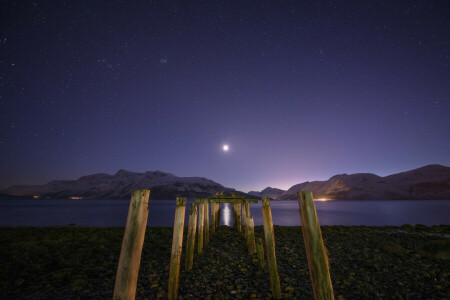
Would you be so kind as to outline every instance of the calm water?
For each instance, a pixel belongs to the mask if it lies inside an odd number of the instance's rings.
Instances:
[[[128,208],[130,200],[80,200],[58,199],[1,199],[0,204],[0,226],[57,226],[71,224],[93,226],[125,226]],[[315,202],[319,220],[321,225],[386,225],[421,224],[429,225],[450,224],[450,200],[428,200],[420,201],[339,201]],[[155,200],[150,203],[148,221],[149,226],[173,226],[175,204],[175,200]],[[285,226],[300,226],[297,201],[271,201],[271,206],[274,224]],[[221,204],[221,225],[231,225],[232,221],[230,204]],[[255,225],[262,225],[261,210],[261,203],[251,205],[251,214],[254,218]],[[186,226],[188,219],[188,212],[189,206],[192,201],[188,201],[186,208]]]

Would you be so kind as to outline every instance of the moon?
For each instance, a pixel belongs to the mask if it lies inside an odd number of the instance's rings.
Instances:
[[[229,150],[229,146],[225,144],[224,146],[223,144],[223,151],[227,152]]]

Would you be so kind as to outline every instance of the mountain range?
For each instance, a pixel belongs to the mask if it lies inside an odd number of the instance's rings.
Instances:
[[[412,200],[417,199],[424,200],[433,199],[438,200],[443,199],[450,200],[450,167],[439,165],[429,165],[417,169],[382,177],[370,173],[346,174],[336,175],[325,181],[319,181],[305,182],[294,185],[286,191],[280,189],[268,187],[260,192],[252,191],[246,194],[224,186],[211,180],[201,177],[179,177],[172,174],[159,171],[150,171],[143,173],[120,170],[114,175],[102,173],[84,176],[76,180],[55,180],[43,185],[15,185],[0,191],[1,194],[20,196],[33,196],[57,198],[76,197],[101,199],[108,198],[129,198],[133,190],[145,188],[151,190],[151,199],[174,199],[179,196],[191,198],[214,196],[217,192],[234,193],[252,198],[267,196],[276,200],[295,200],[298,191],[307,190],[312,191],[315,199],[334,200]]]
[[[268,197],[272,199],[277,200],[281,197],[281,195],[285,193],[286,191],[281,189],[269,187],[267,187],[260,192],[256,191],[251,191],[247,193],[249,194],[258,197]]]
[[[191,198],[199,198],[214,195],[218,192],[242,194],[249,196],[234,189],[225,187],[211,180],[201,177],[179,177],[172,174],[159,171],[149,171],[144,173],[140,173],[123,170],[119,170],[116,174],[112,175],[100,173],[84,176],[76,180],[58,180],[52,181],[44,185],[16,185],[0,191],[3,194],[19,196],[34,196],[56,198],[77,197],[99,199],[112,199],[129,198],[133,190],[138,189],[151,189],[151,199],[174,199],[179,196]]]

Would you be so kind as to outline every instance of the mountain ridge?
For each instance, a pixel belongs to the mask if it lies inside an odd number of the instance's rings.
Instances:
[[[335,175],[324,181],[316,181],[299,183],[293,186],[280,196],[280,200],[290,200],[298,198],[296,195],[298,191],[308,190],[312,191],[315,199],[345,200],[433,200],[450,199],[450,167],[434,164],[407,171],[385,176],[380,176],[370,173],[342,174]]]
[[[186,197],[190,198],[201,197],[207,197],[218,192],[231,193],[248,196],[249,195],[231,188],[225,187],[218,183],[203,177],[179,177],[172,174],[159,171],[149,171],[142,173],[121,169],[113,175],[102,173],[98,173],[82,176],[75,180],[54,180],[42,185],[14,185],[8,188],[1,190],[0,193],[16,196],[34,196],[56,198],[81,197],[91,199],[118,198],[129,198],[133,190],[138,189],[151,189],[151,199],[169,199],[179,197]]]
[[[247,193],[249,194],[258,197],[268,197],[275,200],[278,200],[279,198],[286,190],[279,189],[277,188],[267,187],[260,192],[256,191],[251,191]]]
[[[179,177],[175,175],[157,170],[140,173],[121,169],[113,175],[98,173],[82,176],[75,180],[54,180],[42,185],[14,185],[8,188],[0,190],[0,194],[5,194],[15,196],[35,196],[56,198],[77,197],[101,199],[106,198],[129,198],[133,190],[142,188],[151,189],[151,199],[170,199],[180,196],[191,198],[198,197],[207,197],[218,192],[233,193],[252,198],[267,196],[275,200],[296,200],[298,191],[307,190],[312,191],[315,199],[334,200],[439,200],[443,199],[450,200],[450,167],[434,164],[407,171],[385,176],[379,176],[371,173],[337,174],[324,181],[308,181],[297,184],[286,190],[268,187],[261,191],[251,191],[247,194],[224,186],[212,180],[202,177]]]

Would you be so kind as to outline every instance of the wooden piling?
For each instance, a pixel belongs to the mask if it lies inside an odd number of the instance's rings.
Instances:
[[[248,229],[248,235],[247,240],[248,250],[249,254],[252,254],[256,252],[255,240],[254,233],[254,222],[253,217],[246,217],[245,221]]]
[[[199,204],[199,210],[198,229],[198,254],[202,254],[203,246],[203,239],[204,235],[203,231],[204,225],[204,207],[205,209],[204,203],[202,200]]]
[[[217,203],[213,203],[215,202],[211,203],[211,235],[213,235],[215,234],[216,224],[216,207]]]
[[[262,240],[263,239],[259,238],[256,241],[256,250],[258,259],[261,269],[265,269],[264,254],[264,252]]]
[[[113,299],[134,299],[135,297],[138,275],[144,238],[147,225],[148,211],[148,207],[150,191],[148,190],[140,189],[133,192],[131,197],[126,224],[120,255],[116,277]]]
[[[241,203],[236,203],[236,220],[237,224],[236,225],[239,232],[241,232]]]
[[[242,211],[242,221],[243,231],[242,229],[245,238],[247,239],[248,233],[248,226],[246,220],[247,216],[245,208],[245,204],[243,204]]]
[[[221,209],[220,207],[220,203],[217,203],[217,222],[216,224],[218,228],[220,225],[220,218],[221,220],[220,216],[221,218],[220,213]]]
[[[192,268],[193,264],[193,258],[195,246],[195,239],[197,223],[197,205],[193,202],[190,207],[189,216],[188,232],[186,249],[185,270],[189,272]]]
[[[183,234],[184,226],[185,212],[186,198],[182,197],[177,197],[176,202],[175,218],[174,222],[173,237],[170,265],[169,275],[168,294],[168,299],[177,299],[179,276],[180,262],[182,250]]]
[[[236,228],[237,221],[236,220],[236,208],[235,203],[231,203],[232,214],[233,224],[233,228]]]
[[[244,205],[243,203],[243,208],[246,212],[247,217],[250,217],[250,211],[249,200],[245,200]]]
[[[271,213],[269,197],[262,197],[262,213],[264,229],[266,249],[266,253],[268,264],[271,284],[272,294],[273,298],[277,299],[281,299],[281,291],[279,277],[277,269],[276,257],[275,250],[275,243],[273,226],[272,215]]]
[[[209,231],[210,227],[209,220],[209,203],[208,199],[206,199],[204,200],[205,210],[205,223],[204,234],[205,232],[204,242],[205,246],[209,244]]]
[[[332,284],[330,276],[328,259],[325,247],[323,241],[320,227],[313,199],[312,191],[302,191],[297,194],[298,198],[301,223],[303,237],[306,250],[310,274],[313,290],[315,300],[330,299],[334,299],[334,296]]]

